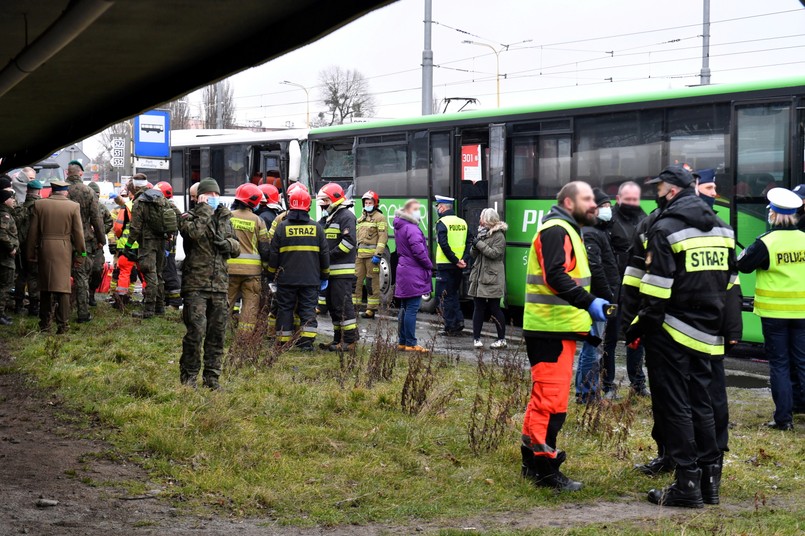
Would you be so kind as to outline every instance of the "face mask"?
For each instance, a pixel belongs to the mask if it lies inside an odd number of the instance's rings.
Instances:
[[[420,211],[415,211],[408,214],[416,221],[420,221],[421,219],[421,215]]]
[[[619,204],[619,211],[624,214],[628,216],[636,215],[643,209],[638,205],[633,205]]]
[[[327,209],[323,208],[321,210],[321,215],[322,217],[326,217],[329,215],[329,211]]]
[[[715,197],[705,196],[700,196],[701,199],[711,208],[713,208],[715,203]]]
[[[656,203],[658,207],[660,210],[664,210],[667,206],[669,202],[667,198],[667,193],[666,196],[661,196],[658,194],[656,199]]]
[[[373,211],[375,207],[373,206],[367,206],[363,208],[368,213],[369,213]]]
[[[218,207],[220,203],[220,198],[210,196],[212,197],[208,197],[206,201],[209,206],[215,211]]]
[[[598,219],[604,222],[610,222],[612,218],[612,207],[600,207],[599,210]]]

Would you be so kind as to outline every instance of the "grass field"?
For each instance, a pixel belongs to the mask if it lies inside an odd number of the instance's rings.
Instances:
[[[478,383],[477,365],[439,356],[433,361],[432,387],[419,414],[403,411],[400,401],[408,369],[408,355],[399,354],[390,380],[365,384],[369,348],[361,352],[351,374],[345,373],[336,354],[283,352],[271,368],[249,364],[225,370],[222,393],[179,386],[178,362],[184,329],[177,312],[145,322],[129,318],[101,305],[92,324],[75,326],[67,336],[58,337],[37,333],[35,320],[27,319],[0,333],[14,361],[11,366],[30,375],[43,387],[56,392],[70,408],[99,420],[101,426],[87,424],[87,433],[110,441],[116,453],[143,465],[168,498],[194,512],[216,511],[237,516],[265,516],[287,525],[402,524],[532,511],[536,507],[555,508],[569,502],[583,505],[603,501],[643,503],[647,489],[662,483],[637,475],[631,467],[653,456],[649,402],[640,400],[593,411],[573,404],[559,442],[568,453],[567,474],[586,483],[583,492],[570,496],[536,488],[519,478],[519,431],[528,383],[523,374],[491,386],[494,409],[500,400],[515,397],[518,408],[504,421],[499,449],[471,449],[468,428]],[[617,519],[590,519],[591,525],[558,530],[562,535],[599,533],[604,523],[613,535],[645,531],[714,534],[796,534],[805,516],[805,445],[802,432],[788,433],[764,430],[761,425],[771,415],[771,398],[763,391],[731,390],[732,449],[726,461],[722,500],[733,508],[711,508],[678,518],[618,523]],[[147,484],[132,482],[133,492]],[[509,361],[522,358],[511,351]]]

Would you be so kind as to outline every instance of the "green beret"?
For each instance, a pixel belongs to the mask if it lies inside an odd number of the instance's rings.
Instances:
[[[73,165],[79,166],[81,170],[84,171],[84,167],[83,166],[79,161],[75,160],[71,160],[68,164],[68,166]]]
[[[27,189],[32,190],[40,190],[44,187],[43,186],[42,182],[36,179],[32,180],[27,183]]]
[[[97,183],[93,181],[91,181],[88,183],[88,187],[92,189],[95,193],[100,194],[100,189]]]
[[[216,180],[210,177],[207,177],[199,182],[197,194],[199,196],[203,194],[212,193],[216,193],[220,195],[220,188]]]

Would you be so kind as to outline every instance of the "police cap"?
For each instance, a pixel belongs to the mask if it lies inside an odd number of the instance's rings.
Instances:
[[[772,188],[767,194],[767,198],[769,202],[769,207],[775,212],[782,215],[790,215],[795,214],[802,205],[802,198],[792,191],[784,188]]]

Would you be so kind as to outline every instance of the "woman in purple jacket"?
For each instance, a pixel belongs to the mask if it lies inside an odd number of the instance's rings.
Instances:
[[[433,265],[431,261],[425,237],[419,226],[421,218],[420,203],[414,199],[410,199],[396,212],[393,224],[398,260],[396,275],[395,296],[400,304],[398,319],[399,349],[404,351],[427,352],[428,350],[419,345],[415,335],[417,314],[423,295],[429,295],[432,290],[432,277]]]

